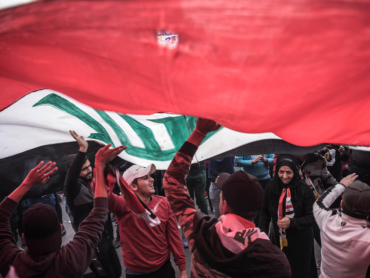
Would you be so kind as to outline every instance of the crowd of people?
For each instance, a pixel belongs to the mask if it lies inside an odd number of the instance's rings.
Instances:
[[[370,153],[356,150],[348,150],[342,146],[329,145],[315,153],[295,156],[287,154],[266,154],[230,157],[191,164],[197,149],[208,133],[218,129],[219,125],[211,120],[198,119],[195,129],[176,154],[165,173],[157,172],[154,164],[144,167],[137,165],[125,165],[124,169],[116,169],[108,164],[127,147],[104,146],[96,153],[94,170],[87,158],[88,142],[74,131],[69,131],[79,146],[79,152],[68,157],[68,170],[64,184],[63,191],[76,235],[70,242],[62,246],[61,238],[65,232],[56,194],[44,196],[25,202],[23,196],[35,185],[44,183],[58,170],[54,162],[41,163],[30,171],[23,183],[0,203],[0,274],[5,277],[82,277],[88,268],[98,277],[121,277],[123,271],[127,277],[175,278],[175,271],[171,262],[171,253],[182,278],[188,277],[184,248],[188,247],[191,253],[191,277],[290,277],[299,278],[324,277],[370,277],[370,186]],[[123,267],[114,246],[114,230],[112,224],[111,213],[117,224],[117,246],[122,248]],[[17,233],[11,223],[15,223],[25,246],[24,251],[17,243]],[[321,247],[321,260],[315,260],[314,241]],[[156,187],[164,187],[164,196],[159,195]],[[154,175],[161,177],[157,181],[153,180]],[[243,167],[239,172],[234,167]]]

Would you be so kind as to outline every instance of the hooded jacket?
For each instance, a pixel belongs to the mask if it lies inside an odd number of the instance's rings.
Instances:
[[[18,204],[11,199],[7,198],[0,204],[0,274],[5,278],[11,265],[13,265],[17,274],[20,278],[35,277],[82,277],[92,259],[94,251],[101,238],[104,225],[108,212],[108,203],[107,198],[96,198],[94,208],[88,217],[81,223],[80,227],[73,240],[59,249],[44,255],[38,256],[31,256],[28,252],[27,248],[24,252],[18,248],[10,229],[9,219],[12,213],[16,208]]]
[[[266,234],[261,232],[252,222],[233,214],[222,215],[218,220],[196,210],[195,206],[187,191],[185,184],[185,178],[189,171],[192,158],[198,148],[189,142],[185,143],[175,156],[166,172],[164,179],[164,186],[168,200],[187,239],[192,253],[192,264],[191,277],[275,277],[275,278],[291,276],[289,264],[283,252],[270,242]]]

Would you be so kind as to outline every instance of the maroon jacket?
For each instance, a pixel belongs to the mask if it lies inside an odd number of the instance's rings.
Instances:
[[[220,225],[225,216],[216,219],[197,211],[194,203],[187,191],[185,184],[185,180],[190,168],[191,161],[197,149],[197,147],[186,141],[173,159],[164,177],[163,183],[169,203],[188,241],[190,249],[192,253],[192,264],[191,277],[198,278],[214,278],[218,277],[227,278],[231,277],[278,278],[287,278],[291,277],[291,272],[289,263],[283,252],[269,241],[267,237],[259,237],[248,244],[247,248],[237,254],[230,251],[230,245],[227,247],[221,239],[216,227]],[[243,235],[249,232],[258,233],[259,228],[255,228],[248,230],[243,230]],[[235,237],[235,243],[231,243],[237,246],[240,239]]]
[[[108,202],[107,198],[96,198],[93,210],[90,214],[80,225],[79,230],[72,241],[53,252],[43,255],[35,257],[31,257],[27,249],[24,251],[20,250],[17,246],[10,228],[10,217],[18,204],[11,199],[7,198],[0,204],[0,273],[4,278],[8,272],[11,265],[13,265],[17,273],[20,278],[35,277],[81,277],[88,267],[92,259],[94,251],[101,239],[104,225],[107,218],[108,210]]]

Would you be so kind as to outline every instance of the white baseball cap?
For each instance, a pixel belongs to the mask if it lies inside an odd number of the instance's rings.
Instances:
[[[137,165],[134,165],[129,168],[123,173],[123,177],[126,182],[130,185],[134,179],[143,177],[147,175],[153,174],[156,170],[156,166],[153,164],[151,164],[146,167],[141,166]]]

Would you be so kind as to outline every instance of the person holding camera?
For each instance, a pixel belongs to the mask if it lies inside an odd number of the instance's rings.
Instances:
[[[342,180],[343,176],[342,169],[342,162],[346,162],[347,161],[349,157],[347,152],[345,148],[342,146],[331,144],[332,145],[328,145],[318,152],[318,153],[326,159],[326,164],[327,168],[334,178],[338,181]]]

